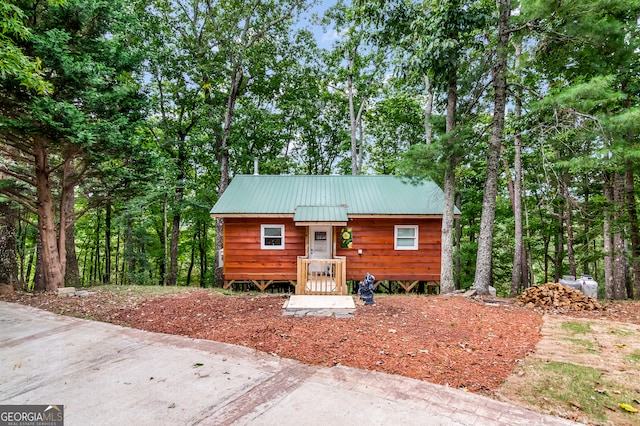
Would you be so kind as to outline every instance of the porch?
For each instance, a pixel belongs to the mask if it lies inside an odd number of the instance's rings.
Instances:
[[[348,295],[348,290],[346,280],[346,258],[341,256],[330,259],[311,259],[306,256],[298,256],[297,261],[297,281],[295,291],[295,295]]]

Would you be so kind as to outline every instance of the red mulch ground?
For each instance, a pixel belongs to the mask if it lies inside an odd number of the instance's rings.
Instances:
[[[6,296],[4,300],[26,304],[58,313],[126,325],[145,330],[180,335],[241,345],[310,364],[326,366],[341,365],[395,374],[491,395],[511,373],[517,362],[533,351],[540,338],[542,315],[511,303],[489,303],[460,296],[402,296],[376,297],[376,306],[359,306],[353,318],[282,316],[284,299],[281,295],[256,295],[224,296],[206,290],[190,291],[163,297],[122,292],[117,294],[106,290],[100,290],[85,297],[58,297],[44,294],[30,295],[17,294]],[[640,324],[640,304],[636,303],[609,304],[607,311],[578,313],[577,316],[603,317]]]

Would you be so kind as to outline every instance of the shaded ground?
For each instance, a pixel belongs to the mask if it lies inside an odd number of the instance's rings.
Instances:
[[[277,295],[247,295],[225,296],[213,291],[184,289],[175,295],[146,294],[128,290],[124,287],[116,291],[105,289],[90,292],[87,297],[58,297],[44,294],[7,296],[3,299],[37,307],[61,314],[72,315],[129,326],[141,329],[237,344],[311,364],[330,366],[339,364],[357,368],[385,372],[492,395],[527,355],[533,352],[541,336],[542,315],[511,303],[490,303],[458,296],[404,296],[376,297],[376,306],[359,306],[353,318],[338,319],[331,317],[282,317],[283,296]],[[640,325],[640,303],[610,303],[606,311],[582,313],[576,315],[596,318],[606,318]]]

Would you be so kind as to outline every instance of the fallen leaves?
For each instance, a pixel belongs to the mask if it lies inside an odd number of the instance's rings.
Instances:
[[[624,410],[631,413],[638,413],[638,409],[628,404],[624,403],[619,403],[618,406]]]
[[[513,306],[498,308],[461,297],[407,296],[379,297],[376,306],[359,307],[353,318],[341,319],[322,317],[291,318],[282,316],[281,297],[270,295],[222,297],[203,292],[192,295],[200,300],[197,305],[189,302],[189,298],[165,298],[147,301],[143,310],[139,307],[123,310],[119,316],[124,317],[135,327],[166,333],[178,333],[197,338],[210,339],[247,346],[282,357],[293,358],[309,364],[326,365],[342,365],[397,374],[476,391],[489,392],[494,389],[510,374],[516,359],[521,359],[533,349],[539,337],[540,316],[527,310]],[[494,329],[499,339],[487,340],[484,330]],[[432,321],[424,321],[424,314],[427,310]],[[172,318],[171,324],[162,318]],[[148,323],[147,318],[157,318]]]

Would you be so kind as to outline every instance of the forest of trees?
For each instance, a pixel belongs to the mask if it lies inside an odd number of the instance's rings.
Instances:
[[[640,298],[640,235],[637,207],[640,137],[640,0],[421,0],[352,0],[318,4],[307,0],[11,0],[0,5],[0,282],[26,289],[46,289],[102,283],[214,286],[220,279],[216,249],[221,243],[221,226],[208,213],[235,174],[252,173],[256,157],[262,174],[394,174],[413,179],[432,179],[444,189],[442,292],[473,286],[482,292],[493,285],[501,295],[517,295],[524,287],[588,273],[599,282],[602,296],[611,299]],[[463,214],[454,216],[454,204]]]

